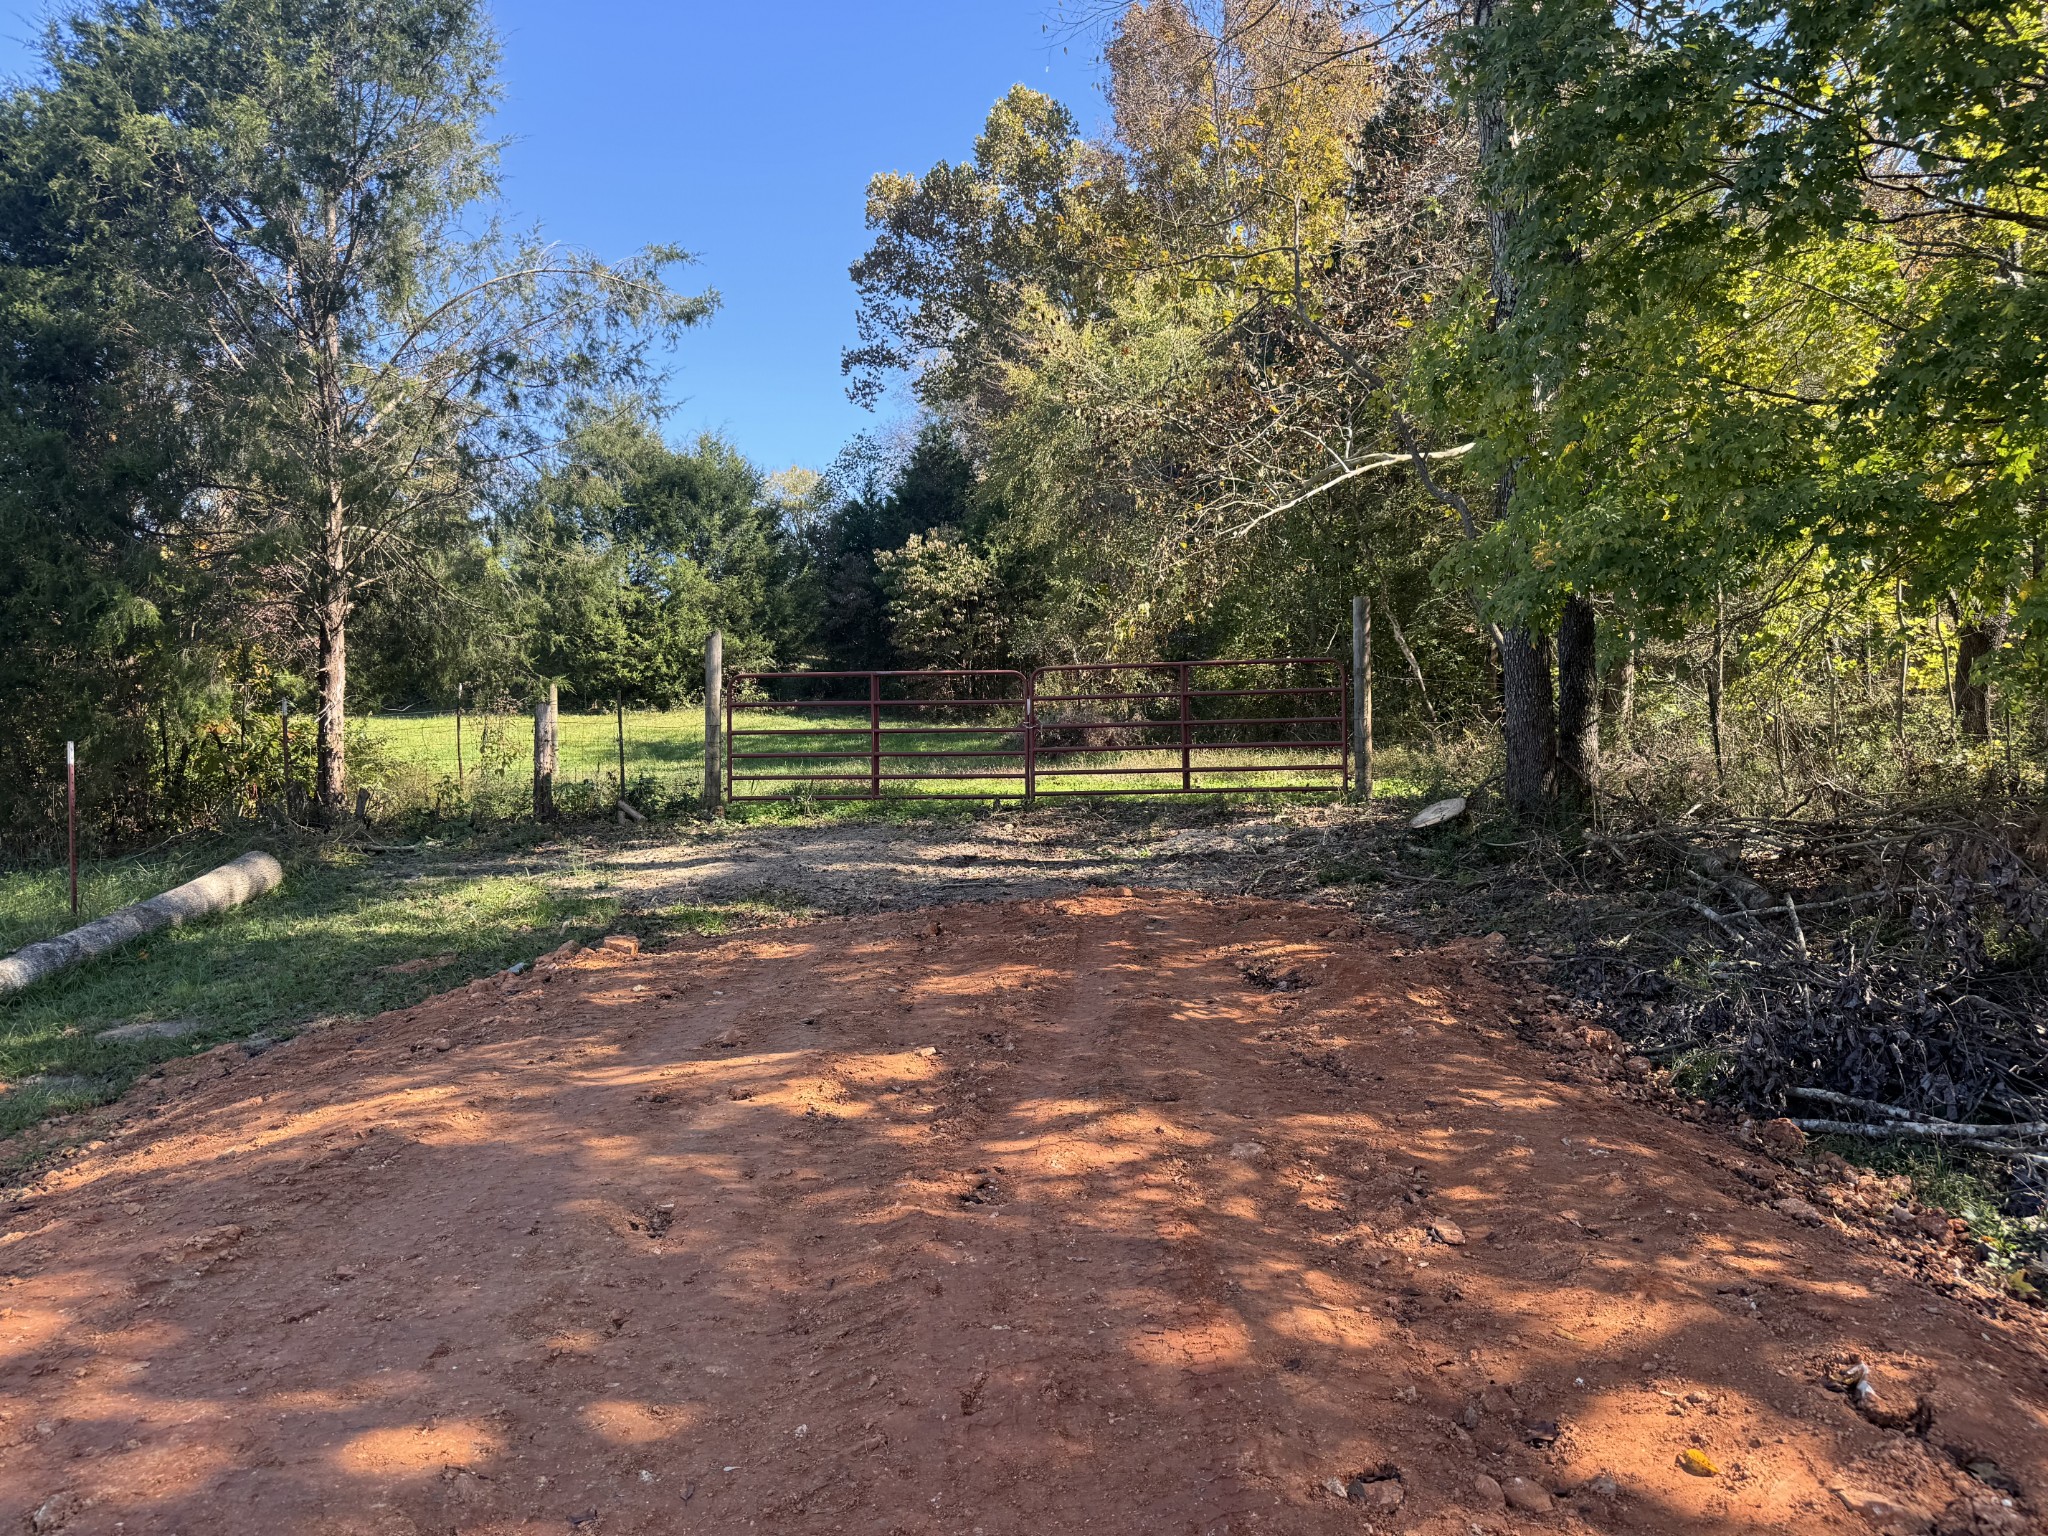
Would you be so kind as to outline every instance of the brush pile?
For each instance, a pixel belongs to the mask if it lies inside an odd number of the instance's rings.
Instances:
[[[1816,820],[1749,820],[1677,825],[1588,839],[1587,878],[1652,896],[1673,920],[1695,919],[1672,964],[1646,970],[1639,946],[1583,945],[1574,966],[1582,990],[1598,998],[1618,1030],[1663,1052],[1715,1051],[1723,1081],[1750,1105],[1780,1113],[1791,1102],[1796,1123],[1814,1131],[1950,1141],[2013,1155],[2048,1154],[2048,880],[2043,880],[2042,829],[1993,816],[1928,818],[1898,812]]]

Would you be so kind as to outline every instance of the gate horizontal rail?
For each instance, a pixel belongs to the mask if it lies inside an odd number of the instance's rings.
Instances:
[[[1030,732],[1029,680],[1022,671],[995,669],[911,671],[738,673],[729,676],[725,702],[726,789],[728,801],[772,801],[802,790],[819,800],[878,799],[925,785],[984,784],[985,789],[917,789],[922,798],[977,799],[1019,794],[1028,787]],[[741,711],[790,712],[768,716],[802,723],[771,725],[751,723]],[[821,697],[775,697],[769,690],[821,692]],[[963,773],[950,766],[970,760],[982,765]],[[979,736],[979,744],[959,740]]]
[[[1032,674],[1033,726],[1031,777],[1034,796],[1103,797],[1137,794],[1230,794],[1342,792],[1348,786],[1349,754],[1345,722],[1349,672],[1331,657],[1285,657],[1153,663],[1079,663],[1040,668]]]
[[[1080,663],[1023,671],[990,669],[735,673],[729,677],[725,701],[724,772],[729,801],[765,801],[807,792],[819,800],[877,799],[900,794],[946,799],[1102,797],[1141,794],[1340,793],[1349,786],[1348,671],[1332,657],[1295,657],[1158,663]]]

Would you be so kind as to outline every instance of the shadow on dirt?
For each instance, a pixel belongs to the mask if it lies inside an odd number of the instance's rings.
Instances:
[[[1824,1528],[1849,1485],[1933,1512],[1989,1497],[1942,1449],[1953,1443],[2030,1480],[2048,1460],[2039,1339],[1916,1287],[1876,1252],[1759,1206],[1724,1142],[1603,1090],[1559,1085],[1506,1025],[1521,1000],[1489,979],[1474,948],[1407,954],[1327,909],[1152,892],[829,922],[493,982],[249,1059],[229,1050],[174,1068],[120,1133],[10,1215],[0,1262],[12,1274],[0,1334],[0,1519],[45,1529],[364,1533],[586,1530],[1353,1532],[1533,1528],[1753,1532]],[[1873,1426],[1821,1385],[1828,1362],[1860,1354],[1887,1394],[1934,1394],[1932,1443]],[[1550,1513],[1498,1514],[1486,1479]]]

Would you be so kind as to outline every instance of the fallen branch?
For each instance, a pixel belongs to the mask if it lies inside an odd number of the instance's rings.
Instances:
[[[1966,1142],[1973,1150],[1992,1150],[2041,1156],[2044,1149],[1996,1138],[2010,1131],[2041,1134],[2025,1126],[2005,1127],[1965,1127],[1916,1121],[1888,1121],[1881,1124],[1862,1122],[1795,1118],[1790,1122],[1809,1133],[1852,1135],[1875,1139],[1898,1137]]]
[[[1785,1090],[1789,1096],[1863,1110],[1895,1121],[1937,1128],[1953,1135],[1968,1137],[2025,1137],[2048,1136],[2048,1122],[2024,1122],[2004,1124],[1984,1124],[1953,1121],[1933,1116],[1917,1114],[1899,1107],[1826,1089],[1797,1087]]]
[[[1745,938],[1722,916],[1698,901],[1684,900],[1684,906],[1720,927],[1738,946],[1745,943]]]
[[[1924,1118],[1900,1107],[1823,1088],[1789,1087],[1785,1090],[1788,1096],[1850,1108],[1855,1108],[1890,1119],[1907,1120]]]
[[[628,801],[623,796],[616,800],[616,807],[621,816],[637,824],[644,823],[646,819],[645,815],[639,811]]]

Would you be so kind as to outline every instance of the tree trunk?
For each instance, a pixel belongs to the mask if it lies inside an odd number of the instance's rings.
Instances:
[[[1708,708],[1711,743],[1718,781],[1725,781],[1726,767],[1724,720],[1726,636],[1724,595],[1717,589],[1714,635],[1707,679]]]
[[[252,851],[170,891],[126,907],[58,937],[30,945],[0,960],[0,997],[8,996],[60,971],[109,952],[137,938],[221,912],[277,887],[285,876],[276,858],[262,851]]]
[[[1899,639],[1900,651],[1896,682],[1895,719],[1898,742],[1903,746],[1905,740],[1910,662],[1910,636],[1903,607],[1904,586],[1901,581],[1895,587],[1895,616]]]
[[[1956,669],[1956,713],[1965,739],[1980,742],[1988,741],[1990,734],[1989,690],[1982,665],[1996,649],[1992,631],[1980,620],[1973,620],[1959,630]]]
[[[1577,808],[1590,807],[1596,790],[1600,755],[1596,617],[1591,602],[1575,595],[1564,604],[1557,641],[1558,787],[1561,794]]]
[[[1548,811],[1551,779],[1556,757],[1557,741],[1549,636],[1533,635],[1525,626],[1517,626],[1503,630],[1501,652],[1506,757],[1505,794],[1509,806],[1519,815],[1536,816]]]
[[[1557,745],[1549,637],[1534,635],[1524,624],[1502,630],[1499,643],[1505,753],[1505,793],[1508,804],[1518,815],[1533,816],[1547,812]],[[1494,199],[1488,199],[1485,213],[1489,253],[1490,331],[1497,331],[1517,315],[1522,287],[1513,260],[1513,237],[1519,211]],[[1482,178],[1511,147],[1505,104],[1497,95],[1486,95],[1475,104],[1474,120]],[[1502,520],[1508,515],[1515,487],[1515,472],[1512,464],[1497,476],[1493,493],[1493,516]],[[1500,24],[1498,0],[1476,0],[1469,16],[1473,29],[1482,30]]]
[[[345,785],[346,599],[339,595],[329,595],[320,602],[318,612],[318,690],[314,797],[322,817],[331,817],[341,810]]]
[[[1633,721],[1637,675],[1635,635],[1630,632],[1625,635],[1625,649],[1620,664],[1611,672],[1602,692],[1601,707],[1603,717],[1613,722],[1611,738],[1617,746],[1627,747],[1630,743]]]
[[[318,696],[316,704],[316,756],[313,797],[320,820],[337,820],[342,812],[346,776],[345,741],[347,660],[346,630],[349,607],[346,504],[332,445],[339,440],[339,395],[329,379],[322,377],[323,427],[328,440],[324,515],[311,596],[314,602],[318,660]]]

